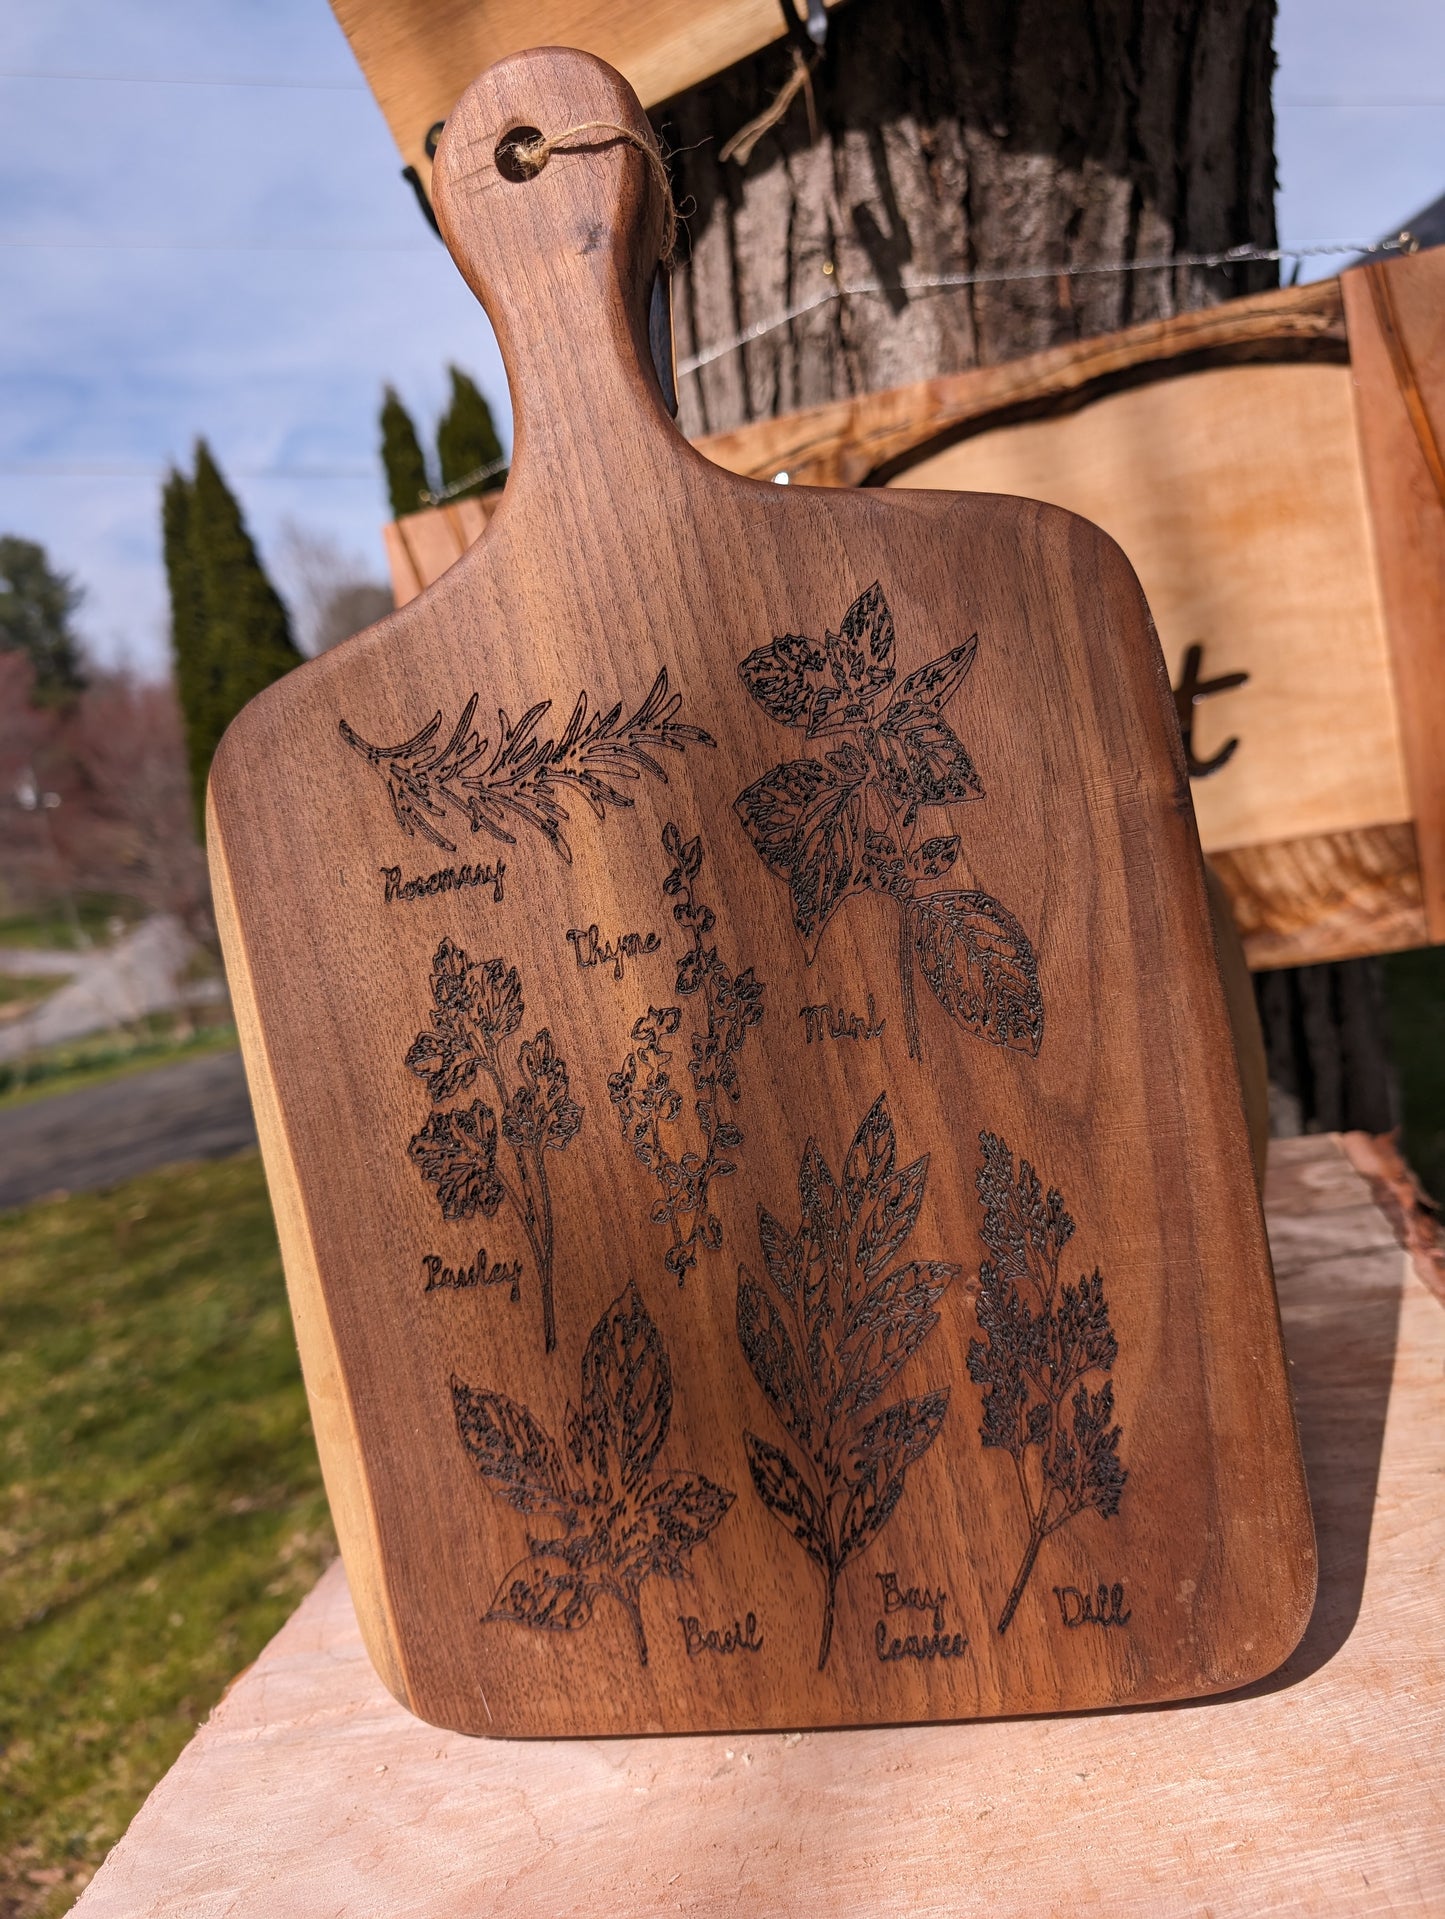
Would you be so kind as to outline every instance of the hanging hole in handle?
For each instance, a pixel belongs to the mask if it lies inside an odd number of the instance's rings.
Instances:
[[[528,125],[511,128],[499,141],[494,152],[494,160],[498,171],[505,180],[519,184],[532,180],[540,169],[535,165],[524,165],[517,152],[518,147],[529,147],[543,139],[540,129]]]

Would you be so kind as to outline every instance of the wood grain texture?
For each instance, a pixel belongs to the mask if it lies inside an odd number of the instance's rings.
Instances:
[[[1343,281],[1363,461],[1398,699],[1411,814],[1415,823],[1427,924],[1432,941],[1445,940],[1445,605],[1445,259],[1436,250],[1349,273]]]
[[[1211,854],[1211,865],[1223,882],[1249,965],[1255,971],[1406,949],[1430,943],[1423,906],[1414,826],[1406,821],[1354,831],[1231,849]]]
[[[750,1915],[810,1919],[1105,1912],[1122,1919],[1188,1912],[1240,1919],[1276,1914],[1432,1915],[1445,1903],[1445,1837],[1439,1755],[1445,1723],[1445,1637],[1436,1596],[1445,1525],[1437,1442],[1445,1312],[1419,1281],[1371,1187],[1343,1153],[1374,1144],[1356,1136],[1273,1142],[1266,1207],[1321,1553],[1320,1597],[1305,1641],[1276,1677],[1228,1699],[1143,1713],[873,1731],[501,1745],[434,1733],[395,1708],[369,1670],[340,1568],[334,1568],[205,1725],[80,1900],[78,1919],[209,1919],[256,1910],[284,1919],[342,1910],[352,1919],[520,1919],[543,1913]]]
[[[446,119],[462,91],[481,67],[525,48],[552,45],[576,46],[608,61],[624,74],[644,102],[651,104],[694,85],[783,35],[784,21],[774,0],[632,0],[624,7],[601,0],[400,0],[333,0],[333,8],[407,164],[415,167],[429,190],[432,162],[424,144],[429,128]]]
[[[437,205],[450,246],[496,323],[517,408],[513,475],[481,541],[409,606],[271,688],[236,721],[213,765],[211,842],[233,892],[226,963],[257,1011],[245,1048],[298,1193],[281,1218],[292,1286],[315,1291],[352,1416],[359,1467],[374,1521],[384,1621],[414,1711],[470,1732],[588,1733],[949,1718],[1158,1699],[1231,1687],[1278,1664],[1304,1627],[1314,1560],[1260,1216],[1169,687],[1141,594],[1119,550],[1087,522],[1023,500],[776,487],[727,476],[688,447],[664,412],[646,343],[647,296],[661,221],[640,155],[616,141],[557,155],[534,181],[510,183],[492,159],[501,133],[550,114],[645,125],[626,87],[597,61],[553,52],[519,57],[484,76],[452,114],[438,160]],[[950,1596],[898,1624],[919,1655],[876,1640],[881,1577]],[[1126,1628],[1066,1626],[1053,1587],[1127,1591]],[[764,1644],[723,1650],[722,1636],[752,1615]],[[1009,1275],[1036,1300],[1037,1322],[1019,1317]],[[1035,1202],[1024,1161],[1064,1198]]]
[[[1110,396],[1069,417],[990,431],[911,467],[892,484],[1016,493],[1049,501],[1092,519],[1118,540],[1139,575],[1176,684],[1187,647],[1202,642],[1207,677],[1247,670],[1248,683],[1196,708],[1196,751],[1205,759],[1231,736],[1241,742],[1227,764],[1192,787],[1205,852],[1396,822],[1411,816],[1388,648],[1372,560],[1349,368],[1329,365],[1272,365],[1200,371]]]
[[[696,443],[715,463],[752,478],[768,479],[785,470],[794,484],[855,486],[880,483],[955,440],[1032,418],[1064,414],[1125,388],[1204,368],[1247,364],[1343,362],[1347,349],[1339,282],[1326,280],[1306,287],[1281,290],[1134,326],[994,364],[820,405],[702,438]]]

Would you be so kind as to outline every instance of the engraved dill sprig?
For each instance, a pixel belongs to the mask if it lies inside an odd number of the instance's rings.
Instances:
[[[1002,1139],[986,1131],[979,1135],[983,1158],[975,1181],[985,1214],[980,1236],[992,1257],[981,1264],[975,1311],[983,1338],[971,1340],[967,1364],[971,1378],[984,1389],[980,1437],[985,1447],[1005,1450],[1013,1463],[1029,1530],[1023,1557],[997,1626],[1000,1634],[1007,1632],[1044,1540],[1088,1509],[1107,1519],[1116,1514],[1128,1475],[1119,1460],[1111,1371],[1118,1353],[1099,1269],[1072,1285],[1059,1282],[1060,1258],[1076,1227],[1057,1189],[1044,1190],[1032,1165],[1022,1160],[1015,1174],[1012,1152]],[[1090,1374],[1105,1376],[1096,1393],[1084,1382]]]

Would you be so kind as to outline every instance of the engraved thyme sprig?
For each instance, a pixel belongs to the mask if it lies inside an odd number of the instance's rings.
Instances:
[[[550,1522],[551,1532],[528,1537],[528,1553],[505,1574],[484,1618],[548,1631],[575,1631],[588,1624],[598,1597],[611,1597],[628,1615],[640,1663],[648,1665],[648,1649],[640,1608],[640,1587],[654,1574],[675,1580],[687,1575],[690,1555],[710,1534],[733,1503],[734,1493],[696,1472],[656,1469],[672,1417],[672,1372],[663,1341],[633,1282],[598,1319],[582,1357],[580,1411],[567,1404],[564,1447],[525,1406],[503,1394],[479,1391],[453,1377],[450,1391],[460,1440],[490,1491],[533,1520]]]
[[[514,1081],[502,1045],[518,1030],[525,1010],[520,975],[500,957],[477,963],[449,939],[442,939],[432,962],[430,1028],[417,1036],[406,1056],[407,1067],[426,1083],[434,1111],[408,1145],[409,1156],[435,1189],[445,1219],[492,1218],[504,1202],[511,1207],[526,1233],[538,1269],[546,1351],[556,1346],[553,1288],[554,1232],[546,1154],[565,1150],[583,1122],[583,1109],[570,1097],[568,1071],[547,1027],[517,1046]],[[467,1107],[453,1104],[481,1079],[494,1090],[497,1107],[475,1097]],[[513,1164],[510,1178],[501,1163],[499,1133]]]
[[[711,938],[716,916],[693,890],[704,858],[700,836],[684,842],[676,823],[667,823],[661,840],[672,864],[661,890],[673,900],[673,917],[689,938],[678,960],[675,989],[681,999],[701,999],[701,1024],[690,1034],[688,1068],[692,1083],[692,1112],[702,1150],[669,1151],[669,1130],[683,1118],[685,1100],[669,1069],[682,1019],[682,1006],[653,1007],[632,1026],[633,1049],[609,1079],[609,1096],[618,1113],[623,1137],[663,1190],[651,1213],[653,1222],[669,1226],[672,1241],[664,1263],[681,1284],[702,1250],[716,1250],[722,1243],[722,1222],[711,1209],[711,1184],[737,1170],[730,1156],[742,1145],[744,1133],[728,1113],[741,1099],[738,1061],[747,1033],[763,1017],[763,986],[748,968],[734,975]]]
[[[683,753],[688,745],[716,746],[704,729],[679,721],[682,694],[670,691],[667,671],[661,669],[641,706],[627,716],[622,702],[590,714],[588,693],[580,692],[561,737],[541,732],[552,701],[534,703],[515,723],[501,710],[495,747],[472,726],[479,695],[471,695],[453,732],[443,740],[441,710],[413,737],[387,747],[368,742],[343,719],[338,722],[341,738],[383,774],[397,822],[408,835],[420,834],[446,852],[457,848],[442,830],[449,812],[464,820],[472,832],[484,831],[511,845],[519,826],[535,828],[569,864],[572,853],[561,828],[569,816],[564,800],[569,794],[585,801],[600,822],[608,806],[631,807],[635,801],[621,782],[636,782],[644,773],[668,781],[657,752]]]
[[[1029,1529],[1022,1561],[997,1625],[999,1634],[1007,1632],[1044,1540],[1087,1509],[1106,1519],[1116,1514],[1128,1475],[1117,1457],[1121,1428],[1115,1424],[1111,1373],[1118,1351],[1099,1270],[1073,1284],[1059,1284],[1060,1255],[1076,1229],[1058,1190],[1044,1192],[1033,1166],[1022,1160],[1015,1175],[1012,1152],[1002,1138],[982,1132],[982,1162],[975,1181],[985,1214],[980,1236],[991,1255],[981,1266],[975,1305],[982,1338],[971,1340],[967,1364],[971,1378],[984,1389],[980,1437],[985,1447],[1005,1450],[1012,1460]],[[1089,1374],[1106,1375],[1097,1393],[1084,1383]]]
[[[845,1567],[868,1547],[890,1519],[904,1492],[906,1471],[936,1439],[950,1398],[947,1387],[878,1406],[885,1390],[938,1322],[937,1302],[960,1268],[938,1261],[893,1262],[912,1233],[923,1202],[929,1156],[895,1169],[895,1133],[885,1095],[880,1094],[858,1128],[837,1181],[811,1138],[798,1172],[802,1219],[796,1234],[760,1208],[759,1229],[765,1277],[739,1267],[737,1333],[750,1369],[793,1447],[780,1448],[745,1430],[744,1436],[755,1492],[823,1571],[825,1595],[818,1668],[825,1668],[831,1647],[837,1582]]]
[[[837,632],[826,630],[822,642],[789,633],[747,655],[737,670],[753,700],[777,723],[800,731],[818,753],[776,765],[739,795],[734,808],[763,862],[790,886],[795,924],[811,963],[827,922],[845,900],[868,891],[895,902],[900,983],[909,1057],[921,1057],[914,965],[945,1012],[964,1029],[997,1045],[1037,1054],[1045,1024],[1036,955],[1021,925],[999,901],[977,889],[924,889],[949,872],[961,855],[959,835],[923,835],[919,812],[981,800],[985,791],[972,759],[942,713],[972,670],[979,642],[976,635],[896,682],[894,625],[882,588],[876,581],[849,606]]]

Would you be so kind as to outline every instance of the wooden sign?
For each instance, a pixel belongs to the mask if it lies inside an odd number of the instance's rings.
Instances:
[[[724,473],[685,443],[666,413],[648,350],[647,310],[662,214],[644,155],[603,127],[562,142],[538,175],[516,179],[515,129],[647,123],[625,82],[587,55],[541,50],[495,66],[458,103],[438,155],[437,204],[449,247],[497,326],[517,411],[513,475],[481,541],[400,612],[267,689],[231,728],[212,767],[209,838],[216,896],[327,1484],[367,1644],[387,1685],[423,1718],[479,1734],[582,1734],[896,1722],[1115,1705],[1228,1689],[1272,1669],[1303,1631],[1315,1585],[1311,1529],[1174,705],[1143,597],[1119,549],[1085,521],[1024,500],[948,493],[785,489]]]
[[[629,0],[625,6],[606,0],[332,0],[333,9],[406,163],[429,194],[433,154],[440,129],[462,91],[481,67],[524,48],[550,44],[579,47],[608,61],[622,72],[647,107],[696,85],[783,36],[788,20],[777,0]]]

